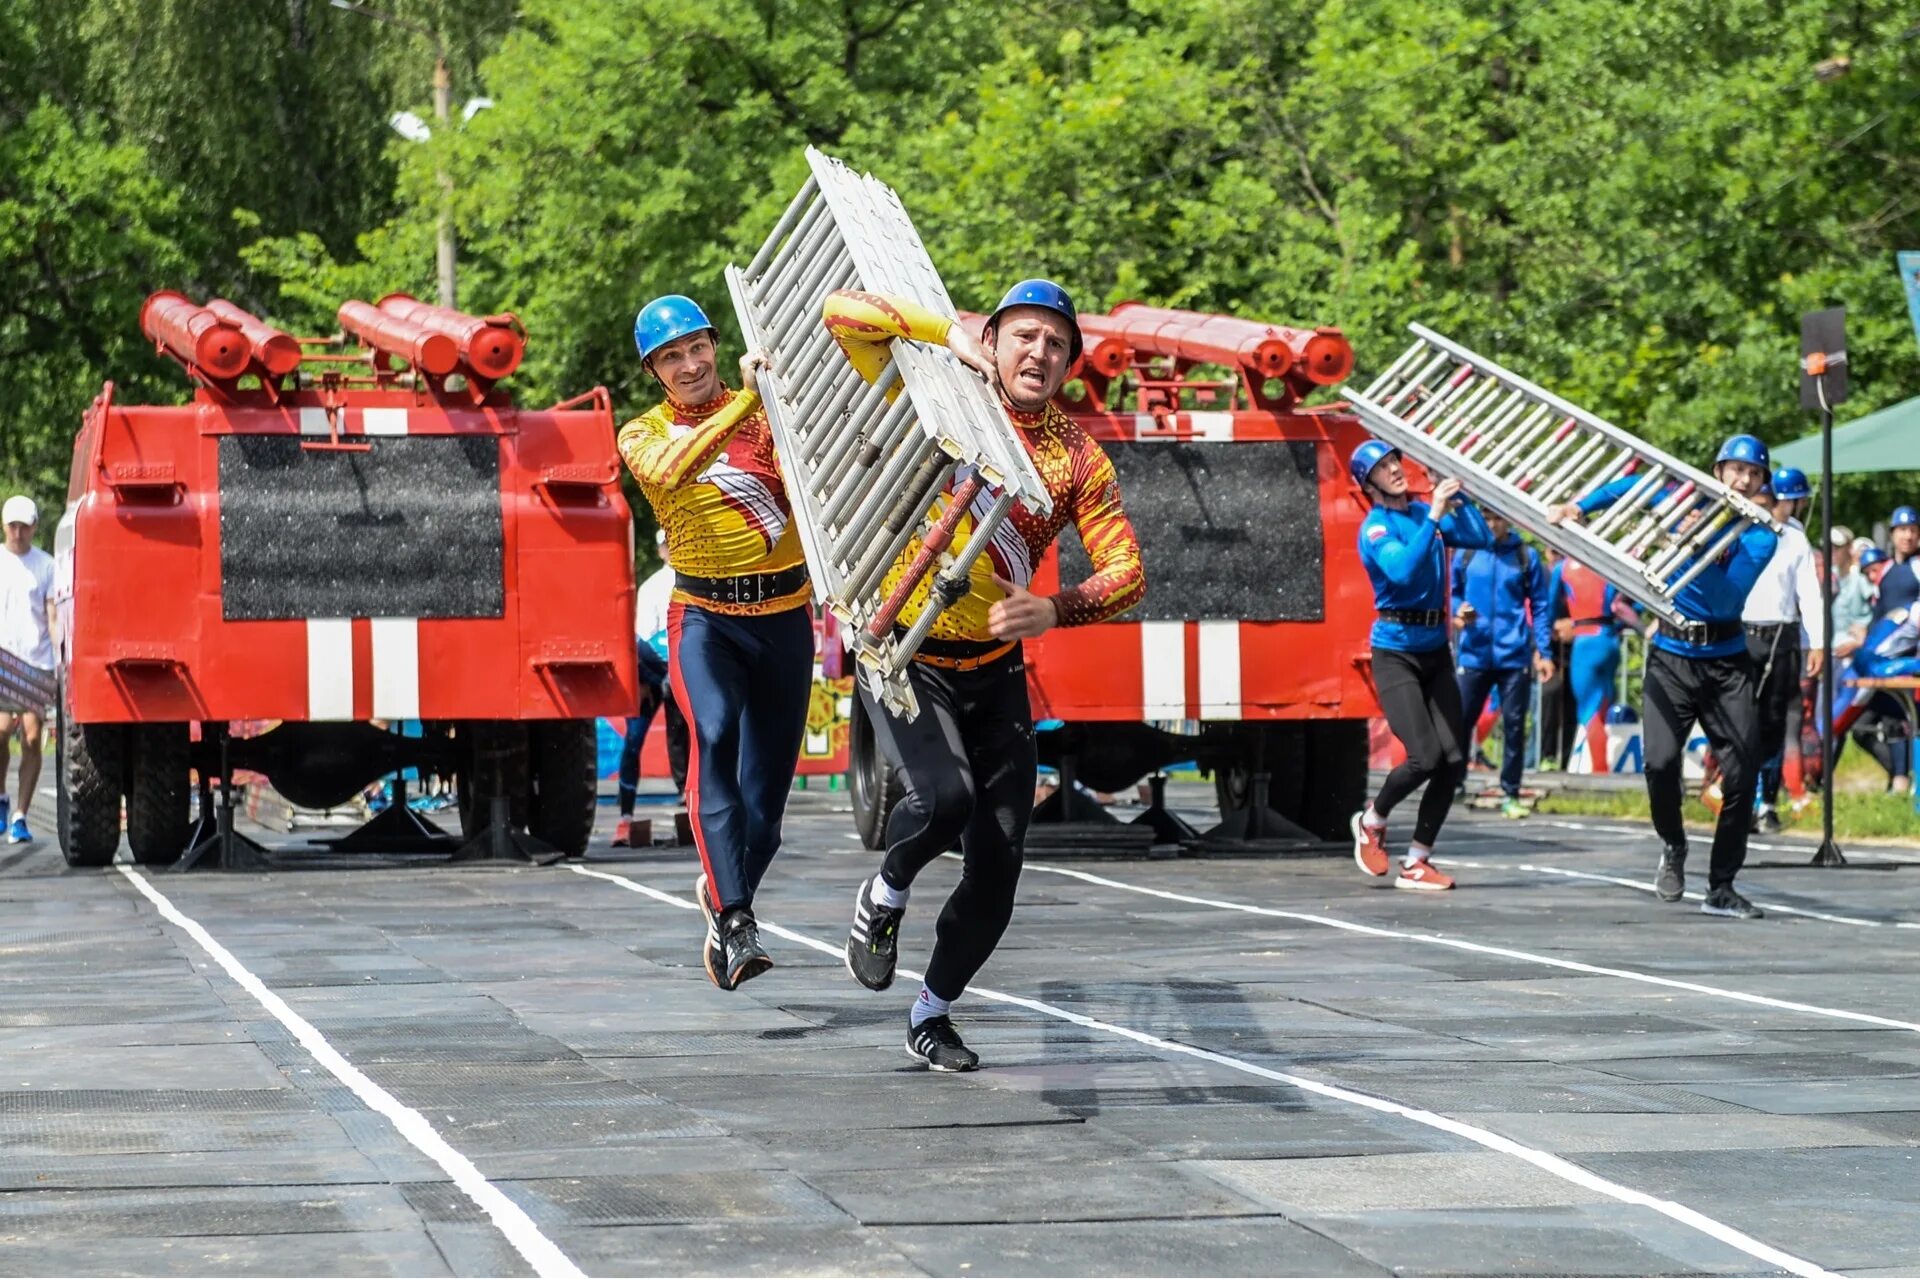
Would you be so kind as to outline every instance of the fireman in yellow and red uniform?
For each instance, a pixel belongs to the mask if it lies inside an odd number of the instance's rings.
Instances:
[[[784,809],[802,744],[815,660],[809,579],[755,377],[762,358],[751,352],[741,360],[742,390],[730,390],[717,374],[715,330],[697,303],[671,294],[648,303],[636,316],[635,340],[644,364],[666,391],[666,401],[620,428],[616,445],[663,528],[675,582],[668,615],[670,689],[690,729],[686,803],[703,870],[695,890],[708,926],[702,961],[713,983],[726,991],[771,967],[752,911],[753,896],[780,844]]]
[[[1051,402],[1081,351],[1076,312],[1066,291],[1048,280],[1016,284],[987,322],[985,347],[957,324],[907,300],[843,291],[827,297],[824,322],[845,356],[870,383],[887,367],[895,340],[943,345],[997,388],[1006,411],[1053,500],[1053,514],[1042,517],[1017,504],[973,569],[968,593],[939,617],[907,673],[921,710],[911,722],[889,714],[862,686],[860,694],[884,755],[901,777],[907,794],[888,819],[884,865],[860,888],[846,955],[851,974],[870,989],[885,989],[894,977],[899,929],[911,884],[920,869],[958,842],[965,858],[961,879],[940,915],[925,981],[909,1015],[907,1049],[937,1070],[970,1071],[979,1063],[952,1026],[949,1008],[992,953],[1010,920],[1033,798],[1037,761],[1021,642],[1053,628],[1105,621],[1140,602],[1146,587],[1139,544],[1123,507],[1114,468],[1100,446]],[[1046,550],[1069,520],[1076,526],[1094,569],[1086,580],[1047,597],[1027,590]],[[897,623],[908,629],[927,603],[930,579],[912,593]],[[992,495],[981,494],[954,536],[962,541],[992,506]],[[919,547],[909,544],[887,579],[889,591]],[[937,499],[931,514],[941,516],[952,493]]]

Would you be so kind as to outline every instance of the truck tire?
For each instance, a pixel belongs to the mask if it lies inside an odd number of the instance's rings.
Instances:
[[[171,863],[183,853],[188,830],[191,787],[190,734],[187,724],[164,723],[133,725],[128,733],[127,838],[134,860],[140,864]]]
[[[516,722],[470,721],[458,725],[460,767],[455,780],[462,836],[471,840],[488,826],[494,773],[493,751],[504,751],[504,778],[509,800],[510,828],[521,829],[526,825],[530,787],[528,741],[525,725]]]
[[[529,762],[532,787],[528,803],[528,832],[568,856],[582,856],[590,842],[596,810],[598,786],[598,742],[596,721],[590,720],[539,721],[529,726]]]
[[[103,867],[111,863],[120,844],[121,780],[125,759],[125,726],[106,724],[79,724],[63,698],[62,714],[56,742],[56,791],[57,833],[67,865],[78,867]]]
[[[1251,798],[1252,775],[1256,764],[1256,747],[1269,777],[1267,802],[1270,810],[1295,821],[1303,802],[1302,726],[1295,722],[1253,723],[1239,724],[1236,755],[1230,763],[1215,769],[1216,801],[1222,818],[1246,808]]]
[[[1349,823],[1353,814],[1365,806],[1368,798],[1369,733],[1365,720],[1321,720],[1304,722],[1304,785],[1301,812],[1294,819],[1323,839],[1341,841],[1349,838]]]
[[[856,828],[865,848],[879,850],[886,846],[886,827],[893,810],[904,797],[904,787],[879,747],[863,700],[854,697],[849,728],[848,790],[852,803]]]

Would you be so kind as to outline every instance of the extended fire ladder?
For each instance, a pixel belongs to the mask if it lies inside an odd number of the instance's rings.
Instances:
[[[759,380],[817,599],[841,620],[864,686],[883,704],[911,719],[918,710],[905,670],[941,612],[966,594],[969,571],[1018,501],[1037,514],[1051,512],[1051,498],[995,395],[947,350],[909,341],[894,342],[891,362],[871,387],[838,351],[822,321],[823,300],[829,292],[847,288],[907,298],[950,318],[956,311],[900,200],[887,185],[809,147],[810,175],[746,269],[729,264],[725,275],[746,342],[771,360]],[[895,625],[906,602],[931,573],[934,577],[926,605],[908,630]],[[899,580],[883,591],[890,568],[918,534],[922,546]],[[932,502],[958,476],[940,520],[928,519]],[[968,536],[955,547],[956,528],[970,509],[976,518]]]
[[[1342,393],[1373,433],[1429,470],[1458,478],[1468,494],[1566,556],[1585,564],[1668,624],[1684,630],[1698,624],[1677,611],[1672,599],[1755,523],[1781,531],[1769,512],[1694,468],[1422,325],[1412,324],[1415,343],[1362,393],[1349,386]],[[1583,523],[1552,523],[1548,511],[1626,475],[1635,481],[1618,501]]]

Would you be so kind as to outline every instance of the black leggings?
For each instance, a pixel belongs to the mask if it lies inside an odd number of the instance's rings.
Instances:
[[[1667,846],[1685,849],[1688,843],[1682,815],[1684,749],[1690,727],[1697,721],[1705,732],[1720,771],[1722,805],[1715,828],[1709,872],[1709,886],[1730,885],[1745,861],[1760,757],[1759,668],[1747,652],[1721,657],[1684,658],[1655,647],[1649,650],[1643,688],[1643,731],[1645,772],[1653,826]]]
[[[1801,694],[1801,671],[1803,663],[1797,624],[1784,628],[1774,628],[1758,634],[1750,628],[1747,634],[1748,653],[1759,673],[1758,701],[1759,741],[1756,756],[1760,770],[1759,787],[1766,804],[1773,805],[1777,799],[1789,729],[1797,729],[1797,708]]]
[[[1023,654],[1017,647],[1006,656],[972,671],[952,671],[914,662],[908,675],[921,709],[911,723],[885,713],[862,686],[860,694],[884,755],[897,771],[907,792],[889,818],[883,876],[895,889],[906,889],[924,866],[959,842],[965,858],[961,878],[938,919],[934,949],[924,983],[937,998],[957,999],[994,950],[1010,920],[1022,862],[1022,844],[1032,809],[1037,763]]]
[[[1382,818],[1423,783],[1427,783],[1413,831],[1413,843],[1430,848],[1438,835],[1466,770],[1461,700],[1449,649],[1443,647],[1423,654],[1374,648],[1373,672],[1377,698],[1390,728],[1406,750],[1406,759],[1387,776],[1372,807]]]

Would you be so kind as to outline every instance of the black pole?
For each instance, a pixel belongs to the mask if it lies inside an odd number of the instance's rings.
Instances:
[[[1823,655],[1820,692],[1824,723],[1822,785],[1823,841],[1810,863],[1817,866],[1839,866],[1847,864],[1844,855],[1834,839],[1834,776],[1839,750],[1833,711],[1835,671],[1834,667],[1833,602],[1833,469],[1832,446],[1833,412],[1826,403],[1822,386],[1822,455],[1821,516],[1822,536],[1826,544],[1822,564]]]

